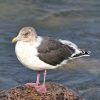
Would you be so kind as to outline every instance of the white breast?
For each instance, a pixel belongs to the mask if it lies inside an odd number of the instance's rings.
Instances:
[[[30,43],[26,42],[18,41],[16,45],[15,50],[17,57],[22,64],[31,69],[36,70],[53,69],[55,68],[55,66],[52,66],[48,64],[47,64],[39,59],[37,55],[38,55],[37,47],[39,46],[42,40],[43,39],[38,38],[40,39],[36,42],[38,43]]]

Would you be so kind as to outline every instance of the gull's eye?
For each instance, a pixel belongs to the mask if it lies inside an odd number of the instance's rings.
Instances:
[[[27,32],[23,34],[24,38],[27,38],[29,34],[28,32]]]
[[[28,33],[28,32],[24,34],[26,35],[30,34]]]

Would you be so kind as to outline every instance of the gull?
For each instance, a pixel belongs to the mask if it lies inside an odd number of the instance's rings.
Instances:
[[[37,71],[37,78],[35,83],[26,83],[26,86],[31,86],[35,88],[39,93],[46,93],[47,91],[47,87],[46,89],[45,81],[48,68],[49,69],[54,69],[59,67],[67,63],[67,61],[72,59],[77,58],[84,56],[89,56],[90,52],[90,51],[83,49],[78,48],[78,46],[72,42],[68,40],[57,39],[50,37],[46,37],[38,36],[36,30],[32,27],[28,26],[30,27],[24,27],[19,31],[18,35],[14,38],[12,40],[13,43],[16,42],[15,51],[17,57],[20,62],[26,67],[33,70]],[[43,71],[44,71],[44,79],[43,84],[40,84],[40,72]]]

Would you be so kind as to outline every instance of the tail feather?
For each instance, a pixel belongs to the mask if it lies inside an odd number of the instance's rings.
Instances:
[[[82,49],[80,51],[81,56],[82,55],[90,55],[91,51],[86,50]]]
[[[80,53],[74,55],[70,58],[77,58],[85,56],[90,56],[91,51],[86,50],[82,49],[80,49]]]

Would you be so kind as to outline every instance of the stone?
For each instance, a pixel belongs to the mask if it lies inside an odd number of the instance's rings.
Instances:
[[[28,87],[24,85],[19,86],[6,90],[4,90],[0,91],[0,100],[84,100],[80,97],[74,92],[68,88],[60,84],[51,82],[47,82],[49,83],[46,83],[47,91],[46,93],[41,94],[36,91],[35,88],[31,87]]]

